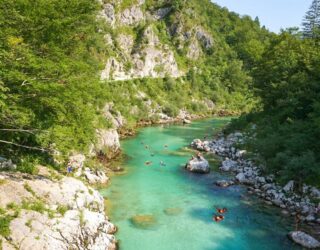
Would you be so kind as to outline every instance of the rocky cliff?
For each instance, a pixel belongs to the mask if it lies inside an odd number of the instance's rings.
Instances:
[[[4,237],[0,236],[0,241],[4,250],[16,249],[27,250],[75,249],[92,250],[115,249],[115,239],[113,235],[115,228],[108,220],[108,218],[105,214],[104,199],[97,191],[87,186],[79,180],[69,177],[65,177],[52,170],[48,170],[41,167],[38,175],[33,175],[5,172],[0,172],[0,207],[6,209],[1,209],[1,215],[5,216],[7,222],[1,221],[2,231]]]
[[[113,55],[108,58],[104,69],[101,75],[101,79],[122,80],[149,77],[153,78],[169,76],[176,78],[181,76],[186,73],[179,65],[177,61],[177,49],[186,52],[186,57],[191,60],[197,60],[204,51],[213,47],[214,43],[212,35],[202,27],[196,24],[189,28],[185,27],[181,14],[175,11],[171,1],[158,1],[150,6],[150,1],[144,1],[130,1],[130,4],[123,5],[123,1],[107,1],[103,2],[103,9],[101,12],[101,17],[111,29],[105,36],[106,42],[114,51]],[[172,23],[168,22],[169,18],[176,20]],[[189,9],[189,16],[194,14]],[[178,43],[178,47],[174,46]]]

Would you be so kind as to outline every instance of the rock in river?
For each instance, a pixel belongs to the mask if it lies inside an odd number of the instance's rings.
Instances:
[[[156,224],[156,220],[154,216],[152,215],[136,215],[131,218],[131,222],[135,227],[145,229],[149,228],[155,225]]]
[[[206,174],[210,172],[210,169],[208,161],[205,158],[201,157],[197,157],[195,158],[190,160],[186,165],[186,169],[191,172],[197,173]]]
[[[166,215],[173,216],[180,214],[182,212],[182,208],[176,207],[178,208],[167,208],[163,210],[165,211],[163,211]]]
[[[311,236],[301,231],[293,231],[288,234],[289,238],[295,242],[296,243],[304,247],[309,249],[318,248],[320,247],[320,242],[315,239]]]
[[[235,184],[234,183],[234,182],[230,180],[231,181],[223,180],[219,180],[215,182],[216,185],[220,187],[225,187],[223,188],[228,187]]]

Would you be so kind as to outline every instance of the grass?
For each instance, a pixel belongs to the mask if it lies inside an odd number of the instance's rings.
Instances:
[[[57,212],[61,214],[63,217],[64,215],[68,210],[68,207],[67,206],[59,205],[57,209]]]
[[[7,204],[6,208],[8,209],[17,210],[19,207],[16,203],[12,202],[8,204]]]
[[[8,237],[10,234],[10,223],[12,219],[12,218],[7,216],[5,217],[0,217],[0,235],[4,237]]]
[[[31,202],[27,201],[23,201],[22,204],[21,208],[26,210],[30,210],[38,212],[42,214],[45,212],[49,211],[48,210],[45,205],[43,201],[38,200],[38,201]]]
[[[80,222],[80,226],[83,227],[85,225],[84,214],[82,209],[80,212],[79,218]]]
[[[34,191],[30,186],[28,183],[24,183],[24,188],[30,193],[34,196],[36,196],[35,192]]]
[[[32,229],[32,220],[30,219],[24,224],[27,226],[31,229]]]

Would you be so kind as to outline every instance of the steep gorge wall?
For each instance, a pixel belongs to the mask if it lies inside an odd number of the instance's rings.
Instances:
[[[121,10],[122,1],[109,1],[103,4],[103,9],[101,13],[101,17],[111,29],[110,33],[105,36],[107,45],[111,47],[114,52],[112,56],[107,60],[105,68],[101,75],[101,80],[128,80],[128,79],[149,77],[154,78],[161,78],[168,76],[175,78],[182,76],[186,73],[179,65],[177,61],[177,53],[173,40],[178,40],[180,44],[179,49],[186,49],[186,57],[191,60],[196,60],[202,55],[202,50],[210,49],[213,45],[213,39],[209,32],[200,26],[196,26],[188,30],[184,30],[183,21],[170,24],[167,21],[171,15],[178,15],[169,1],[158,1],[158,5],[148,9],[144,0],[132,1],[132,4]],[[162,37],[159,37],[159,28],[156,26],[160,23],[164,24],[160,31]],[[174,18],[179,21],[179,15]]]

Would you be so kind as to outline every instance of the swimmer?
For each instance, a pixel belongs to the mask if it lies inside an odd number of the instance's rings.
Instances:
[[[215,215],[214,214],[213,219],[215,222],[219,222],[223,220],[224,220],[224,216],[220,215]]]
[[[146,165],[148,166],[152,164],[152,162],[150,161],[146,161],[145,164]]]
[[[166,164],[162,161],[160,161],[160,166],[166,166]]]
[[[217,212],[221,214],[223,214],[227,212],[227,208],[221,208],[223,209],[220,208],[216,208]]]
[[[152,158],[155,154],[153,153],[151,153]]]
[[[149,146],[147,145],[145,145],[145,149],[149,149]]]
[[[197,154],[197,159],[200,160],[201,160],[202,156],[202,155],[199,151]]]
[[[168,148],[168,145],[166,144],[165,143],[164,148]]]

